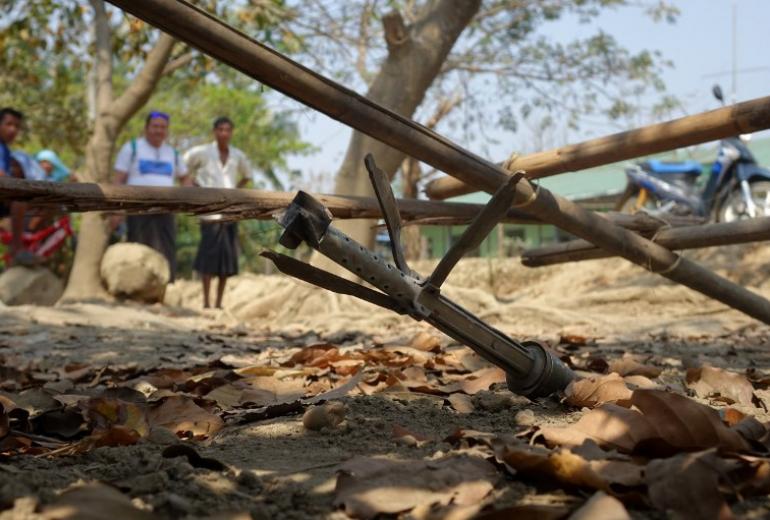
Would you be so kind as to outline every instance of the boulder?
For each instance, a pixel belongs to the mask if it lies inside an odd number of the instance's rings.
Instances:
[[[54,305],[62,295],[64,288],[62,281],[49,270],[43,267],[32,267],[14,266],[3,272],[0,276],[0,300],[7,305],[22,305],[27,304],[49,306]]]
[[[119,243],[111,246],[106,250],[101,263],[100,272],[102,280],[108,292],[115,297],[131,299],[151,303],[163,301],[165,290],[170,277],[170,272],[168,262],[162,254],[147,246],[136,243]]]

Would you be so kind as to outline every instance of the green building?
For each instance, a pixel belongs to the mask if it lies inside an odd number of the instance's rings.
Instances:
[[[641,158],[634,160],[605,165],[577,172],[567,173],[542,179],[539,182],[544,188],[593,210],[604,211],[613,209],[618,198],[624,191],[626,184],[625,168],[631,163],[645,159]],[[473,256],[491,257],[496,256],[511,256],[519,253],[524,249],[534,247],[552,242],[571,239],[570,235],[550,225],[531,225],[505,224],[500,226],[487,237]],[[422,226],[421,231],[429,258],[441,257],[464,230],[466,226]],[[716,142],[704,146],[679,150],[651,156],[655,158],[674,161],[681,160],[697,160],[703,164],[705,174],[709,172],[712,163],[716,156]],[[765,137],[750,141],[749,146],[759,163],[764,166],[770,166],[770,138]],[[482,191],[450,199],[454,202],[485,204],[490,196]],[[705,180],[707,175],[700,177]]]

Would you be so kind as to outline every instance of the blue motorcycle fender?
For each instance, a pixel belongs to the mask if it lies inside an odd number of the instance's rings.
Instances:
[[[746,180],[750,182],[761,180],[766,180],[770,181],[770,169],[762,167],[756,164],[744,163],[737,163],[736,170],[738,180],[742,181]]]
[[[686,205],[692,208],[699,208],[699,201],[694,200],[683,190],[679,187],[647,174],[642,170],[636,169],[634,170],[630,169],[625,172],[632,183],[651,192],[659,198],[665,200],[672,200]]]

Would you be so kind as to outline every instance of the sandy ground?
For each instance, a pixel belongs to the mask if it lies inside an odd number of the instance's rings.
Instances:
[[[227,426],[215,436],[197,444],[200,453],[226,464],[227,472],[196,468],[181,458],[163,458],[161,451],[176,440],[159,434],[132,446],[100,448],[77,456],[18,456],[0,463],[0,518],[39,518],[40,508],[54,500],[60,491],[78,482],[102,481],[118,488],[143,509],[153,509],[160,518],[206,518],[238,512],[256,518],[349,518],[331,503],[339,465],[358,455],[406,459],[431,459],[453,448],[442,440],[459,428],[502,434],[517,431],[516,413],[531,409],[537,425],[573,422],[581,413],[551,398],[532,401],[508,396],[505,406],[484,406],[483,395],[474,397],[476,410],[458,414],[443,397],[413,392],[386,392],[367,396],[354,394],[342,399],[348,410],[342,427],[314,432],[304,429],[299,414]],[[7,366],[33,362],[37,371],[52,372],[73,362],[114,372],[214,366],[243,367],[265,363],[266,356],[321,343],[362,350],[381,348],[382,344],[408,345],[415,333],[430,329],[424,324],[278,276],[241,275],[228,286],[224,311],[201,311],[197,283],[181,281],[168,289],[165,305],[145,306],[133,304],[76,304],[47,308],[22,306],[3,308],[0,317],[0,351]],[[449,279],[445,294],[515,338],[535,338],[556,343],[565,335],[588,337],[588,345],[571,346],[568,353],[576,358],[594,357],[617,358],[628,352],[644,356],[664,371],[661,377],[676,385],[683,367],[706,363],[739,371],[749,368],[770,371],[770,327],[620,260],[601,260],[534,270],[521,267],[515,260],[464,260]],[[770,246],[732,247],[687,255],[766,296],[770,296]],[[509,477],[498,483],[484,504],[556,504],[572,508],[586,499],[584,493]],[[393,439],[394,423],[430,439],[413,445]],[[760,518],[766,502],[752,500],[736,505],[735,512]],[[655,518],[658,514],[643,508],[631,511],[634,517]],[[492,394],[507,395],[501,384],[492,387]],[[442,336],[443,348],[458,348]],[[770,419],[764,411],[753,411],[763,421]],[[425,263],[416,268],[425,274],[431,266]]]

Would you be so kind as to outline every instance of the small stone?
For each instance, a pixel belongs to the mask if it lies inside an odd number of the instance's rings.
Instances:
[[[535,424],[535,415],[533,411],[529,409],[525,409],[515,413],[514,420],[517,425],[524,426],[531,426]]]
[[[174,493],[169,493],[167,496],[167,504],[175,511],[183,513],[189,513],[193,510],[193,506],[191,502],[186,498]]]
[[[148,443],[160,445],[170,445],[178,443],[179,439],[175,433],[163,427],[152,427],[146,439]]]
[[[253,471],[249,470],[243,470],[237,475],[236,480],[239,485],[248,489],[261,489],[261,482],[257,475]]]
[[[473,396],[472,401],[475,407],[490,412],[499,412],[511,407],[511,395],[505,392],[479,391],[476,395]]]
[[[397,443],[407,446],[411,447],[415,447],[420,444],[418,440],[412,435],[407,435],[399,436],[396,440]]]
[[[100,267],[100,273],[105,286],[110,294],[119,298],[126,298],[149,303],[162,302],[163,298],[170,276],[170,272],[168,262],[162,254],[143,244],[126,242],[114,244],[108,248],[103,256]]]
[[[13,266],[3,272],[0,276],[0,300],[7,305],[21,305],[28,304],[46,306],[53,306],[62,295],[64,289],[63,282],[47,269],[42,267],[33,268],[20,266]]]
[[[339,425],[344,419],[346,411],[344,404],[337,401],[333,401],[324,404],[312,407],[305,412],[302,419],[304,427],[309,430],[318,431],[324,428],[333,428]]]
[[[134,389],[140,392],[148,397],[158,390],[155,386],[150,383],[146,381],[142,380],[134,385]]]

